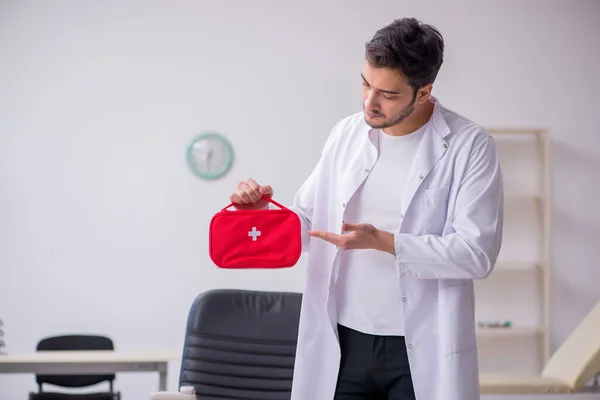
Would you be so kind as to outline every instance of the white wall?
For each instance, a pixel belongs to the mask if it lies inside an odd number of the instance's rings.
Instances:
[[[66,332],[98,332],[111,335],[120,350],[180,349],[188,308],[195,295],[209,288],[226,287],[298,291],[302,289],[304,258],[297,268],[281,271],[230,272],[213,268],[207,254],[207,225],[212,214],[227,204],[227,196],[238,181],[250,176],[274,186],[277,200],[290,204],[293,194],[314,165],[328,131],[337,120],[359,109],[359,76],[364,42],[380,27],[400,16],[415,16],[439,27],[447,41],[446,59],[434,91],[443,104],[486,126],[549,127],[553,140],[553,347],[557,346],[599,298],[600,218],[597,203],[600,193],[600,114],[597,110],[600,87],[599,1],[567,1],[442,2],[354,1],[335,2],[199,1],[4,1],[0,3],[0,316],[5,322],[5,340],[11,353],[32,351],[40,337]],[[192,137],[205,130],[216,129],[231,138],[238,156],[233,170],[224,180],[208,183],[195,178],[185,167],[185,149]],[[156,387],[156,375],[119,374],[118,385],[127,399],[142,399]],[[35,387],[32,375],[0,376],[0,398],[22,398]],[[170,388],[176,388],[178,364],[171,365]]]

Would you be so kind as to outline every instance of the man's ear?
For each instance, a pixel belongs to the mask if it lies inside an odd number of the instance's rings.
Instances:
[[[420,104],[422,104],[429,100],[432,90],[432,85],[431,83],[422,87],[417,91],[416,102]]]

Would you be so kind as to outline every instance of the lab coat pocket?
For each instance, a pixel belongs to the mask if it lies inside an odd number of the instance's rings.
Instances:
[[[424,208],[428,226],[429,233],[434,234],[441,235],[444,229],[447,217],[448,200],[451,184],[448,184],[443,186],[425,189],[424,198]]]
[[[440,332],[444,350],[446,354],[451,354],[458,353],[472,349],[476,346],[476,339],[474,309],[474,294],[471,286],[466,279],[461,283],[457,280],[439,280],[439,305],[440,303],[439,320]]]

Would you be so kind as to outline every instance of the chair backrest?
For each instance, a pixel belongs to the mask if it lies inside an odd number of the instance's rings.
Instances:
[[[114,350],[113,341],[107,337],[94,335],[63,335],[45,338],[38,343],[37,347],[37,351],[71,351]],[[106,381],[112,382],[115,378],[115,374],[105,374],[103,375],[36,375],[36,380],[39,385],[46,384],[72,388],[90,386]]]
[[[600,301],[594,307],[583,319],[547,362],[542,372],[542,376],[561,380],[574,388],[580,388],[600,371]]]
[[[290,399],[301,302],[301,294],[293,293],[235,290],[212,290],[199,295],[195,300],[190,310],[187,323],[180,377],[180,386],[194,386],[199,398],[238,398],[268,400]]]

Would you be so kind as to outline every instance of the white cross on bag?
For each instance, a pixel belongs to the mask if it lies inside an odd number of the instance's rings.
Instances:
[[[256,241],[258,236],[261,236],[261,232],[256,230],[256,227],[252,227],[252,230],[248,232],[248,235],[250,238],[251,236],[253,241]]]

